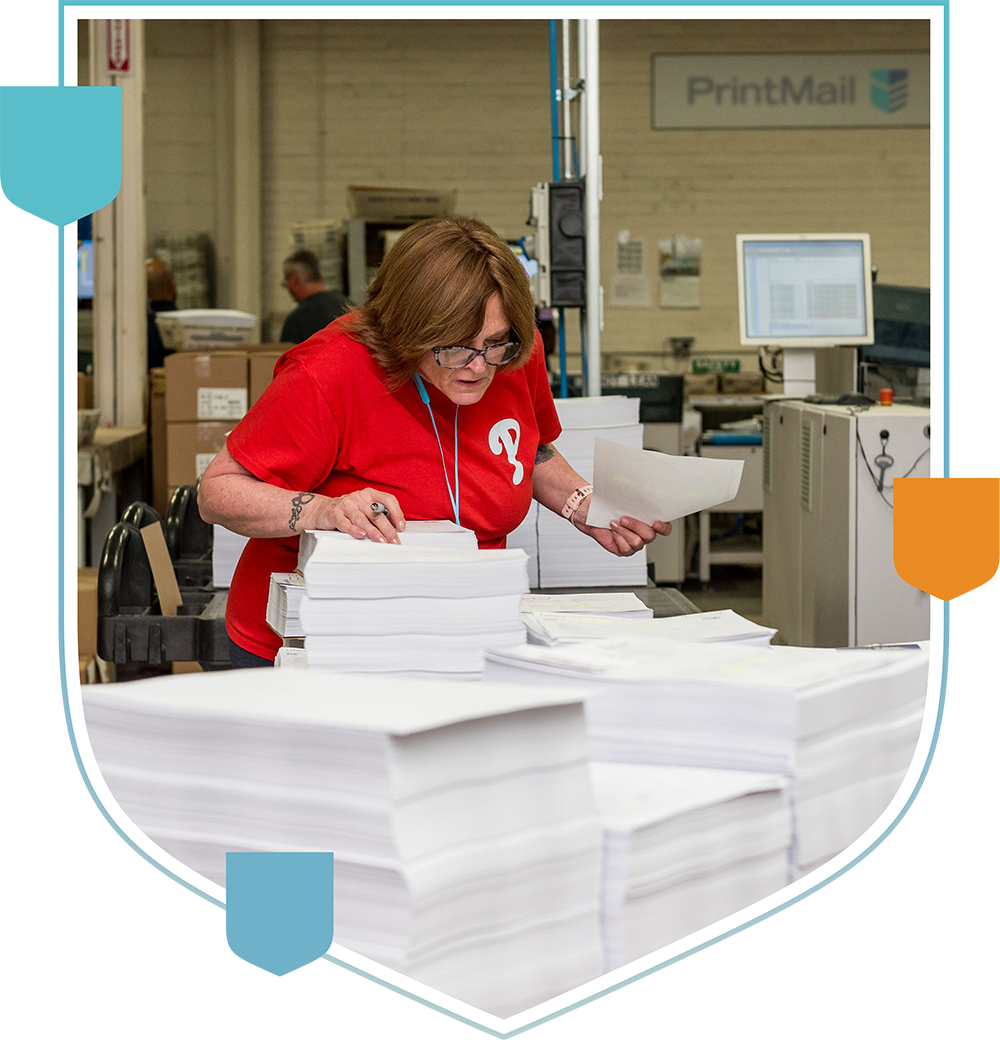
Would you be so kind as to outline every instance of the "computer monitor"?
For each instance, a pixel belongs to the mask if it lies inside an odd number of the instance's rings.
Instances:
[[[740,340],[742,345],[793,348],[856,346],[874,341],[870,240],[867,233],[837,234],[737,234]]]
[[[920,368],[929,368],[931,364],[930,351],[930,289],[878,284],[873,285],[874,342],[861,350],[860,360],[865,363]]]
[[[88,240],[78,242],[78,299],[89,300],[94,297],[94,273],[93,269],[94,259],[94,243]]]

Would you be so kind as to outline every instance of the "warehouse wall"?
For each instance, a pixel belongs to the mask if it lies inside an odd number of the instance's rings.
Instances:
[[[650,128],[650,58],[653,53],[928,51],[929,23],[915,20],[656,20],[601,21],[601,123],[604,182],[601,273],[609,286],[618,231],[645,240],[651,307],[607,307],[603,347],[610,368],[618,352],[642,367],[671,370],[662,348],[668,336],[694,336],[696,352],[724,355],[738,352],[734,235],[739,231],[869,231],[881,279],[891,283],[929,285],[929,132],[925,129],[655,131]],[[525,233],[530,186],[551,177],[547,21],[470,20],[266,21],[261,23],[262,278],[266,332],[292,305],[278,283],[291,223],[347,217],[347,184],[458,189],[458,211],[482,217],[511,239]],[[231,174],[226,120],[232,68],[227,65],[226,23],[165,21],[147,24],[147,209],[149,235],[208,232],[219,245],[219,306],[226,306],[228,211],[222,184]],[[703,239],[702,304],[698,310],[663,310],[657,306],[655,249],[658,239],[679,233]]]

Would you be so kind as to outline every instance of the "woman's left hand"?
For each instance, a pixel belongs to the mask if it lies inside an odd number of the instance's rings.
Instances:
[[[651,525],[630,517],[623,517],[618,521],[611,521],[609,529],[589,526],[586,521],[592,496],[588,496],[581,504],[572,518],[573,525],[592,538],[608,551],[618,556],[625,557],[633,555],[654,539],[658,535],[668,535],[672,529],[670,522],[656,521]]]

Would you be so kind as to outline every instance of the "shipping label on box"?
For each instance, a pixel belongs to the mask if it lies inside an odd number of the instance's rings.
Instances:
[[[227,435],[237,424],[231,420],[226,422],[171,422],[167,424],[167,480],[169,486],[195,485],[211,461],[225,445]]]
[[[197,420],[239,419],[247,412],[247,387],[222,388],[218,387],[198,387],[197,392]]]
[[[246,392],[248,384],[248,353],[241,350],[199,354],[191,353],[170,354],[165,360],[165,383],[166,417],[169,422],[238,419],[246,412]]]

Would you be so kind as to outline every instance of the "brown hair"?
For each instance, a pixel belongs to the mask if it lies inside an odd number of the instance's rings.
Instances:
[[[433,347],[467,344],[482,330],[487,302],[494,293],[499,293],[505,317],[523,346],[521,354],[506,368],[515,369],[529,360],[535,332],[534,305],[527,275],[509,246],[490,228],[478,219],[459,217],[425,219],[407,228],[389,251],[367,293],[365,307],[344,320],[347,330],[369,349],[389,377],[390,387],[397,388],[413,375],[427,351]]]

